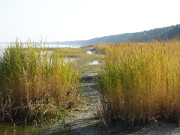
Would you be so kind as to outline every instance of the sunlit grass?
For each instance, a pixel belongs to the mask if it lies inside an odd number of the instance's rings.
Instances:
[[[58,53],[60,55],[64,57],[72,57],[70,58],[75,57],[76,57],[80,56],[84,54],[86,54],[86,50],[82,48],[47,48],[48,51],[53,51],[54,53]]]
[[[16,42],[16,45],[6,49],[0,62],[0,121],[6,120],[23,119],[28,121],[31,120],[39,120],[57,117],[60,117],[65,110],[70,109],[75,106],[78,102],[79,98],[79,76],[77,71],[75,71],[73,66],[69,61],[65,61],[63,57],[54,53],[50,54],[47,50],[42,50],[35,47],[35,45],[29,44],[25,44],[26,48],[20,43]]]
[[[98,65],[90,65],[88,64],[94,61],[98,61],[101,65],[104,61],[104,57],[105,59],[104,55],[98,54],[87,54],[87,50],[83,48],[47,48],[45,49],[45,48],[41,48],[42,51],[43,49],[47,50],[48,51],[64,57],[65,59],[73,64],[75,68],[79,73],[81,75],[83,75],[89,73],[89,71],[92,72],[97,72],[97,70],[101,67]]]
[[[107,43],[98,43],[100,44],[93,45],[96,51],[100,54],[102,54],[107,55],[110,50],[110,49],[112,45],[113,44]]]
[[[97,84],[99,92],[102,96],[102,116],[107,120],[118,120],[123,125],[129,126],[133,126],[138,124],[142,124],[156,120],[163,120],[176,121],[176,122],[180,120],[180,40],[173,40],[168,42],[160,41],[162,42],[154,41],[147,43],[127,43],[111,44],[109,52],[103,67],[103,71],[99,73],[99,79]]]

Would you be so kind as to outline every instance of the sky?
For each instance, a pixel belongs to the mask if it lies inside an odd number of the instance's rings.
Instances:
[[[38,41],[42,40],[47,42],[54,41],[86,40],[92,38],[110,35],[143,31],[148,30],[155,28],[164,27],[172,25],[180,24],[180,19],[179,15],[180,11],[179,4],[180,6],[180,0],[0,0],[0,42],[11,42],[15,41],[17,37],[22,41]]]

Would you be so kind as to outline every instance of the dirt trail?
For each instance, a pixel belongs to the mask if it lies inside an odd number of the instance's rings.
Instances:
[[[124,132],[115,127],[116,128],[109,128],[105,127],[102,125],[97,117],[98,107],[100,105],[99,100],[99,95],[97,91],[96,84],[95,86],[96,75],[92,75],[94,76],[87,76],[82,79],[84,83],[82,87],[81,86],[82,91],[87,99],[88,103],[86,104],[89,105],[79,110],[73,115],[76,117],[73,117],[65,118],[65,123],[67,130],[69,127],[69,133],[67,134],[74,135],[107,135],[117,133],[121,133],[121,135],[127,134],[129,132]]]
[[[99,99],[99,95],[97,91],[96,84],[97,75],[97,71],[91,70],[93,71],[88,71],[88,73],[85,73],[83,76],[81,81],[83,82],[81,88],[82,92],[86,98],[87,100],[87,106],[85,106],[79,110],[74,113],[74,117],[71,117],[65,118],[64,122],[65,124],[65,128],[69,129],[69,134],[76,135],[93,135],[112,134],[113,132],[115,133],[113,128],[108,128],[108,129],[101,124],[99,119],[95,116],[97,116],[98,108],[100,104]],[[85,48],[87,51],[91,51],[93,53],[91,54],[96,54],[93,47],[91,46],[89,46]],[[116,131],[117,133],[117,128]]]
[[[40,131],[36,131],[32,134],[32,129],[30,132],[26,132],[27,135],[31,134],[56,135],[125,135],[129,134],[144,135],[180,135],[180,126],[179,126],[175,124],[161,123],[149,125],[142,127],[137,128],[134,130],[122,130],[121,128],[117,127],[108,127],[102,126],[99,120],[96,116],[99,104],[99,95],[95,84],[97,76],[97,72],[94,72],[94,70],[92,71],[88,71],[82,78],[82,83],[83,81],[81,88],[82,92],[86,98],[87,104],[82,107],[78,109],[73,112],[73,116],[68,116],[64,117],[63,121],[62,121],[42,127],[39,128]],[[92,46],[84,48],[86,49],[93,52],[94,54],[96,53],[93,48]]]
[[[82,91],[88,99],[88,106],[83,110],[76,112],[75,117],[71,119],[67,120],[68,125],[71,127],[71,132],[72,134],[85,135],[91,135],[100,134],[101,130],[98,130],[96,127],[97,125],[95,117],[95,114],[97,110],[98,104],[98,96],[99,96],[96,90],[95,81],[96,76],[89,76],[87,77],[86,77],[82,80],[86,83],[82,86]]]
[[[99,120],[95,118],[99,104],[99,97],[95,83],[96,75],[97,77],[97,72],[93,73],[89,72],[91,73],[88,73],[88,76],[84,76],[82,80],[84,81],[84,85],[82,87],[82,91],[88,99],[89,103],[87,104],[89,104],[88,108],[85,109],[77,112],[74,117],[66,120],[67,124],[70,128],[70,134],[79,135],[125,135],[129,134],[144,135],[180,135],[180,127],[175,124],[161,123],[148,125],[144,127],[139,127],[133,130],[122,130],[122,129],[118,127],[114,127],[108,128],[101,125]],[[84,48],[95,53],[94,48],[91,46]]]
[[[71,117],[65,118],[64,126],[63,123],[62,123],[58,125],[58,129],[56,125],[55,128],[50,128],[52,132],[50,133],[53,135],[57,135],[61,134],[66,135],[132,135],[130,134],[137,135],[180,135],[180,128],[177,124],[161,123],[148,125],[144,127],[139,127],[133,130],[122,130],[122,129],[118,127],[114,127],[108,128],[101,125],[99,121],[95,116],[97,112],[97,108],[99,105],[98,96],[99,96],[96,90],[95,80],[96,76],[92,76],[88,76],[84,78],[83,79],[85,83],[82,87],[82,90],[88,100],[88,106],[85,107],[78,110],[74,113],[74,117]],[[62,127],[66,129],[67,130],[62,129]]]
[[[74,112],[74,117],[65,117],[62,123],[58,125],[58,129],[56,125],[54,129],[52,127],[50,128],[53,132],[50,133],[54,135],[56,134],[75,135],[126,135],[130,134],[143,135],[173,135],[180,135],[180,127],[174,124],[171,124],[165,123],[148,125],[144,127],[139,127],[133,130],[122,130],[122,129],[118,127],[114,127],[108,128],[101,125],[99,120],[95,117],[97,113],[97,111],[99,104],[99,97],[95,83],[95,80],[97,76],[97,72],[91,72],[82,77],[82,81],[84,82],[82,86],[81,85],[82,92],[86,98],[87,100],[87,106],[85,106],[78,110]],[[94,51],[92,47],[87,47],[86,49],[90,51]],[[64,129],[61,128],[63,127]]]

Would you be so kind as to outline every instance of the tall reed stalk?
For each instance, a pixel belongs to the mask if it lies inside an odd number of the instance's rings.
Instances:
[[[78,101],[78,97],[79,93],[78,89],[79,85],[79,77],[78,73],[74,70],[72,65],[61,57],[57,55],[48,53],[48,51],[44,50],[37,49],[37,45],[33,45],[28,43],[24,45],[18,42],[16,42],[15,46],[12,46],[6,49],[0,62],[0,121],[7,120],[23,119],[27,120],[35,120],[33,119],[41,120],[45,118],[51,118],[58,117],[62,114],[63,110],[69,109],[76,105]]]
[[[102,96],[102,117],[107,121],[111,121],[115,120],[126,126],[133,126],[138,124],[142,124],[158,120],[162,120],[179,121],[180,119],[180,40],[173,40],[168,42],[160,41],[162,42],[154,41],[147,43],[124,43],[114,44],[113,43],[105,62],[103,71],[99,73],[99,79],[97,84],[99,92]]]

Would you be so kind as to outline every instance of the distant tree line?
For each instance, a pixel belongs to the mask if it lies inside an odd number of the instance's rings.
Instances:
[[[96,38],[95,38],[89,40],[85,40],[73,41],[57,42],[60,44],[65,44],[78,45],[82,45],[93,44],[105,42],[108,43],[124,42],[133,41],[142,41],[140,42],[146,41],[150,41],[154,39],[159,40],[166,40],[171,39],[175,37],[180,37],[180,24],[171,26],[168,27],[158,28],[147,31],[133,33],[129,33],[114,35],[107,36]],[[51,42],[51,44],[54,43],[56,42]]]

